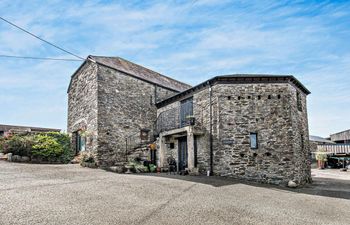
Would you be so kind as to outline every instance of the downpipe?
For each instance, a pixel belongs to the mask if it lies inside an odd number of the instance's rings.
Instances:
[[[207,172],[207,176],[213,176],[213,145],[212,128],[212,87],[210,83],[211,82],[208,82],[209,88],[209,138],[210,154],[209,171]]]

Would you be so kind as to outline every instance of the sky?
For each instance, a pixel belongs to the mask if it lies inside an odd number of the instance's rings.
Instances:
[[[41,1],[4,0],[0,2],[0,16],[84,58],[90,55],[119,56],[184,82],[195,85],[217,75],[240,73],[292,74],[312,92],[308,97],[308,114],[310,134],[326,137],[330,134],[350,128],[350,1],[308,1],[258,0],[254,1],[204,0],[92,1]],[[0,57],[0,123],[7,124],[39,126],[66,129],[67,119],[67,89],[71,76],[82,62],[49,61],[10,59]],[[0,55],[7,55],[64,58],[74,59],[74,57],[52,47],[5,23],[0,20]]]

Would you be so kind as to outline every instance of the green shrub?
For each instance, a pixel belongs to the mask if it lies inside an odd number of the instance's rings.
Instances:
[[[327,153],[323,152],[316,152],[316,160],[324,162],[328,161],[327,160]]]
[[[3,153],[4,149],[4,145],[5,139],[4,137],[0,137],[0,153]]]
[[[74,157],[74,154],[71,148],[70,138],[68,134],[57,132],[47,132],[49,133],[44,133],[48,136],[53,138],[61,145],[63,149],[63,153],[58,157],[58,160],[63,163],[67,163],[71,161]]]
[[[25,136],[21,135],[14,135],[11,137],[3,140],[2,146],[3,152],[3,153],[7,154],[8,153],[13,153],[14,155],[27,156],[31,156],[31,153],[32,147],[34,143],[34,137],[30,135]]]
[[[55,162],[68,163],[75,156],[71,150],[70,145],[70,137],[66,134],[61,133],[57,132],[49,132],[33,135],[12,135],[5,138],[0,138],[0,151],[6,154],[11,153],[15,155],[26,156],[30,157],[34,160],[38,162],[44,161]]]
[[[61,156],[64,152],[62,145],[54,138],[50,136],[44,134],[40,134],[35,136],[35,143],[32,147],[32,156],[40,158],[46,160],[50,161],[54,161]]]

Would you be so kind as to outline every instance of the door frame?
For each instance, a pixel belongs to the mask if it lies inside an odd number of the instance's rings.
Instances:
[[[187,140],[187,136],[183,136],[178,138],[178,164],[177,169],[178,167],[178,172],[184,170],[185,170],[186,167],[188,167],[188,157]]]

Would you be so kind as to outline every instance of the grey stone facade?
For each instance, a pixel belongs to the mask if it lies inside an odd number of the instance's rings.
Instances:
[[[310,152],[308,137],[308,128],[306,104],[306,97],[308,93],[292,84],[284,81],[279,83],[275,81],[268,82],[232,83],[226,81],[222,83],[212,84],[212,117],[213,173],[220,176],[227,176],[276,184],[286,184],[291,180],[301,185],[311,181]],[[197,142],[196,153],[196,164],[201,173],[205,173],[210,170],[210,142],[209,138],[210,120],[209,87],[204,87],[199,90],[195,90],[191,93],[185,94],[176,100],[170,100],[166,103],[159,104],[158,115],[171,109],[179,108],[180,101],[189,97],[193,97],[193,114],[196,120],[192,131]],[[171,141],[178,143],[174,137],[185,136],[190,137],[181,129],[176,133],[169,131],[159,133],[165,143]],[[176,149],[167,149],[167,145],[163,145],[164,149],[160,159],[164,161],[167,157],[177,155]],[[257,133],[258,149],[250,149],[250,133]],[[297,91],[300,103],[301,109],[297,104]],[[159,140],[159,147],[162,148],[162,140]],[[187,147],[190,155],[191,147]],[[171,111],[176,114],[178,110]]]
[[[126,161],[127,141],[140,141],[140,130],[147,129],[149,133],[149,139],[144,141],[152,141],[154,124],[157,109],[155,105],[156,101],[162,100],[190,87],[191,86],[178,82],[125,60],[118,58],[95,57],[90,56],[72,77],[68,92],[68,132],[72,134],[72,147],[76,148],[76,139],[77,131],[84,131],[84,137],[86,141],[86,150],[96,152],[97,161],[99,166],[104,167],[111,166],[117,163]],[[140,71],[147,74],[139,75]],[[149,76],[150,80],[144,80]]]
[[[210,171],[215,175],[232,177],[276,184],[287,184],[289,180],[301,185],[311,181],[310,162],[310,152],[306,102],[306,97],[309,92],[301,83],[291,76],[257,75],[241,75],[219,76],[193,87],[164,76],[140,66],[119,58],[90,56],[72,77],[68,92],[69,99],[68,116],[68,130],[72,135],[73,147],[77,131],[84,130],[87,151],[94,151],[99,167],[109,167],[126,161],[129,154],[134,158],[138,153],[128,148],[133,140],[140,141],[140,131],[147,130],[150,137],[143,143],[152,143],[157,138],[158,167],[167,168],[167,160],[170,156],[176,159],[179,168],[182,161],[186,160],[186,170],[190,172],[197,171],[204,174]],[[194,119],[194,124],[188,123],[183,124],[183,111],[180,110],[182,101],[192,97],[193,106],[189,120]],[[250,134],[257,134],[257,149],[251,147]],[[179,150],[186,140],[187,152],[184,157]],[[144,144],[138,148],[142,155],[148,154]],[[180,161],[180,156],[185,158]]]

